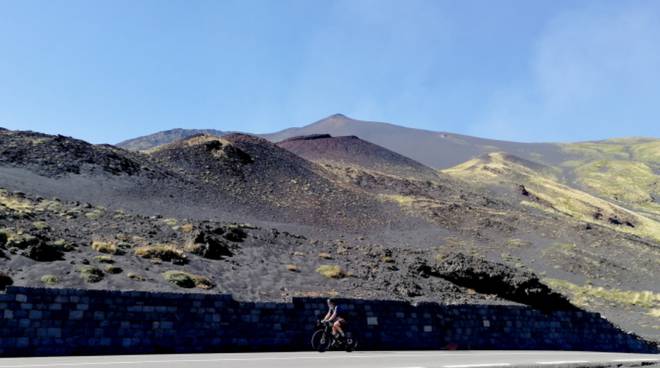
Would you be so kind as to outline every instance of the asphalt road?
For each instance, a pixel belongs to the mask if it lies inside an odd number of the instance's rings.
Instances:
[[[521,366],[551,367],[556,366],[584,366],[590,363],[611,363],[615,365],[623,363],[638,365],[644,362],[655,362],[660,364],[660,355],[623,354],[615,353],[545,351],[444,351],[438,352],[428,351],[406,352],[356,352],[352,353],[334,352],[322,353],[306,352],[284,353],[212,354],[105,356],[29,358],[0,358],[0,368],[81,367],[103,368],[116,367],[128,368],[132,367],[205,368],[215,367],[230,368],[236,367],[247,368],[255,367],[284,368],[311,367],[315,368],[338,367],[420,368],[471,368]]]

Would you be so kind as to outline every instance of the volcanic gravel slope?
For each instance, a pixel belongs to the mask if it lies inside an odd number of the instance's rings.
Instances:
[[[660,226],[655,220],[560,183],[561,170],[504,153],[489,153],[444,172],[432,180],[422,177],[404,177],[368,169],[361,163],[369,160],[371,152],[354,149],[348,161],[343,154],[343,149],[322,142],[329,139],[326,134],[306,139],[293,138],[291,149],[321,163],[343,182],[398,204],[407,212],[425,218],[447,232],[436,243],[440,252],[456,249],[524,269],[530,269],[545,275],[547,281],[585,308],[606,313],[627,326],[657,338],[655,311],[660,307],[660,296],[658,288],[658,238]],[[318,141],[321,148],[313,147]],[[353,137],[352,142],[361,143]]]
[[[411,159],[379,146],[363,140],[356,136],[349,136],[333,137],[328,134],[313,135],[294,137],[278,142],[277,145],[311,161],[322,163],[328,162],[336,165],[353,166],[368,170],[372,170],[391,175],[421,179],[435,179],[439,175],[434,170]]]
[[[295,296],[332,296],[410,300],[441,300],[448,303],[528,303],[535,306],[541,300],[554,309],[573,309],[565,299],[541,284],[535,275],[502,265],[474,259],[460,254],[451,254],[438,261],[434,250],[411,250],[343,240],[326,241],[248,224],[146,216],[111,210],[86,203],[63,201],[0,190],[0,262],[3,272],[17,285],[109,289],[221,293],[230,293],[242,300],[280,300]],[[490,289],[483,293],[468,291],[473,286],[465,281],[469,273],[479,273],[479,280],[491,280],[501,292]],[[170,277],[175,273],[183,274],[184,281]]]
[[[261,138],[240,134],[230,134],[221,138],[208,135],[196,136],[157,148],[149,156],[173,170],[185,173],[190,178],[224,194],[241,207],[249,208],[250,212],[271,218],[317,226],[329,226],[342,229],[371,229],[396,226],[403,214],[396,206],[379,201],[367,193],[338,185],[331,180],[332,175],[319,166],[300,157]]]
[[[612,321],[657,340],[659,246],[654,234],[654,220],[560,183],[555,169],[505,154],[492,154],[438,174],[383,148],[352,138],[318,148],[307,146],[335,138],[307,139],[305,152],[316,152],[311,161],[261,138],[241,134],[191,137],[142,153],[91,144],[66,137],[1,130],[0,139],[0,201],[0,269],[17,284],[174,291],[191,285],[205,292],[230,292],[243,299],[281,299],[296,295],[319,295],[455,302],[547,304],[563,309],[569,306],[543,284],[556,289],[584,308],[604,312]],[[353,152],[346,142],[359,143]]]
[[[226,133],[222,131],[213,129],[183,129],[179,128],[159,132],[145,136],[135,138],[123,141],[115,145],[126,150],[137,151],[145,151],[161,145],[167,144],[177,140],[184,139],[191,136],[202,134],[206,134],[220,136]]]

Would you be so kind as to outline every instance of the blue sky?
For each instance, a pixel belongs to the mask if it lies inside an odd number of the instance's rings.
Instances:
[[[337,111],[359,119],[385,121],[407,126],[510,140],[533,141],[571,141],[624,136],[660,136],[660,1],[506,1],[270,0],[212,1],[130,0],[59,1],[0,0],[0,126],[70,135],[97,143],[114,143],[127,138],[176,127],[266,132],[307,124]]]

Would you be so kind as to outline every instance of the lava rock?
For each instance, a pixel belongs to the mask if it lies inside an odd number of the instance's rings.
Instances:
[[[563,310],[572,310],[577,309],[565,297],[555,292],[540,281],[536,275],[530,272],[521,271],[505,265],[470,256],[460,253],[456,253],[447,256],[438,264],[434,267],[429,268],[422,268],[422,272],[427,271],[430,275],[440,277],[460,286],[472,289],[483,294],[494,294],[503,298],[531,306],[544,311]]]
[[[5,290],[7,286],[9,286],[13,285],[13,281],[11,277],[3,272],[0,272],[0,290]]]

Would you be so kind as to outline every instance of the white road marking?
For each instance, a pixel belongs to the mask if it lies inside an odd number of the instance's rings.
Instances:
[[[442,367],[447,368],[461,368],[482,367],[500,367],[511,366],[511,364],[509,363],[486,363],[482,364],[471,364],[451,365],[445,365]]]
[[[616,359],[611,361],[616,362],[646,362],[644,361],[655,362],[660,361],[660,358],[636,358],[634,359]]]
[[[165,355],[160,358],[142,359],[142,356],[116,356],[117,361],[112,361],[113,356],[79,357],[75,359],[89,359],[85,361],[74,362],[64,361],[65,357],[39,358],[6,358],[0,359],[0,368],[37,368],[60,367],[80,367],[141,365],[162,364],[203,363],[253,361],[317,360],[322,359],[328,360],[343,359],[351,360],[358,359],[427,358],[455,358],[461,356],[486,356],[509,356],[514,355],[523,356],[549,352],[516,351],[512,352],[494,351],[479,351],[465,352],[443,351],[441,352],[421,352],[413,353],[385,352],[381,353],[367,352],[360,352],[348,354],[340,352],[332,352],[323,354],[313,353],[284,353],[280,356],[258,357],[240,354],[215,358],[211,357]],[[492,363],[488,364],[468,364],[446,365],[443,368],[509,367],[512,363]],[[648,361],[654,362],[660,360],[654,357],[642,358],[623,358],[619,355],[610,357],[619,359],[608,361],[619,362]],[[536,364],[586,363],[586,361],[547,361]],[[581,352],[583,358],[585,354],[596,354],[591,352]],[[408,366],[403,368],[425,368]],[[597,358],[604,358],[602,354]]]
[[[159,360],[146,360],[114,361],[90,362],[63,362],[37,363],[25,364],[3,365],[0,359],[0,368],[36,368],[57,367],[80,366],[118,365],[139,364],[185,363],[198,363],[211,362],[234,361],[257,361],[280,360],[322,359],[349,359],[378,358],[441,357],[474,356],[474,353],[466,353],[445,351],[441,353],[387,353],[376,355],[362,355],[358,352],[347,355],[344,354],[340,355],[335,352],[315,355],[303,356],[273,357],[218,358],[202,359],[177,359],[167,360],[167,358]],[[532,355],[536,352],[480,352],[480,356],[495,355]],[[30,359],[41,359],[39,358],[27,358]],[[16,358],[7,358],[17,360]]]
[[[0,360],[0,368],[36,368],[59,367],[115,365],[146,364],[181,363],[204,363],[230,361],[259,361],[282,360],[294,360],[309,359],[313,360],[320,359],[348,359],[381,358],[395,358],[447,356],[443,354],[407,354],[402,354],[358,355],[360,354],[343,355],[337,355],[321,354],[310,356],[270,357],[257,358],[259,357],[201,359],[143,360],[112,361],[92,362],[84,362],[40,363],[7,365],[2,365]],[[452,354],[451,356],[463,355],[464,356],[470,356],[473,354]],[[461,368],[460,365],[454,368]],[[496,355],[496,352],[491,355]],[[522,355],[523,353],[517,353]]]
[[[579,360],[580,361],[577,360],[573,361],[550,361],[540,362],[536,362],[536,364],[546,365],[561,364],[572,364],[585,363],[589,363],[589,361]]]

